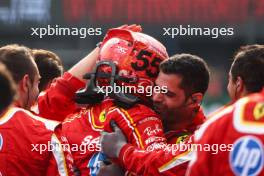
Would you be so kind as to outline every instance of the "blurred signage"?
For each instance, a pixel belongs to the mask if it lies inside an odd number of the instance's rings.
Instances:
[[[51,6],[51,0],[1,0],[0,3],[0,22],[6,24],[20,24],[26,22],[37,23],[41,23],[41,24],[49,22],[51,18],[50,10]]]
[[[96,0],[63,0],[63,8],[66,21],[76,23],[87,20],[93,23],[104,23],[111,22],[111,23],[118,22],[149,23],[160,24],[177,22],[182,23],[243,23],[251,17],[258,19],[263,19],[264,15],[264,0]]]
[[[158,24],[193,23],[206,24],[219,24],[223,23],[238,24],[246,22],[251,19],[255,19],[259,21],[264,19],[264,0],[55,0],[0,0],[0,24],[9,25],[15,24],[24,25],[25,23],[34,24],[95,24],[124,23]]]

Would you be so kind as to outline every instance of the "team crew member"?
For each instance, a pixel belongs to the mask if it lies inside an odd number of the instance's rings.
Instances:
[[[32,50],[34,58],[41,76],[39,86],[39,90],[40,92],[44,91],[49,88],[53,80],[58,77],[62,76],[64,68],[61,60],[56,54],[50,51],[41,49],[34,49]]]
[[[45,118],[62,122],[68,115],[81,110],[77,105],[75,101],[75,92],[84,87],[85,87],[85,83],[90,82],[86,79],[83,79],[83,76],[87,73],[92,71],[95,66],[97,60],[99,56],[99,47],[97,47],[66,72],[64,73],[62,77],[56,79],[56,83],[52,84],[48,90],[43,94],[39,96],[38,101],[38,105],[37,110],[41,116]],[[141,26],[135,25],[125,25],[119,28],[133,31],[138,32],[142,31]]]
[[[214,175],[218,176],[223,175],[263,175],[264,173],[263,165],[264,155],[263,147],[264,137],[263,125],[264,127],[263,114],[264,90],[260,93],[251,94],[243,98],[242,98],[234,104],[227,107],[217,113],[208,120],[195,135],[195,138],[197,145],[203,145],[205,144],[222,146],[217,154],[213,154],[209,151],[197,151],[192,162],[190,164],[188,175],[195,176],[205,175],[206,176]],[[215,133],[217,130],[217,138]]]
[[[0,62],[4,64],[8,69],[17,85],[18,89],[18,97],[15,101],[13,106],[9,107],[5,112],[1,114],[0,121],[0,175],[73,175],[72,168],[72,161],[70,152],[62,149],[62,144],[66,144],[67,141],[61,136],[60,127],[57,122],[52,121],[41,118],[31,113],[29,110],[38,95],[39,72],[29,49],[25,47],[16,45],[8,45],[0,48]],[[46,149],[40,148],[40,145],[45,145]],[[52,150],[48,150],[49,147]]]
[[[95,175],[98,169],[98,163],[104,157],[98,152],[100,151],[99,142],[100,132],[104,129],[110,130],[109,124],[109,120],[113,118],[123,127],[122,129],[133,144],[141,148],[146,148],[154,143],[165,142],[163,134],[162,124],[157,114],[145,105],[149,105],[150,100],[144,93],[138,94],[115,94],[109,99],[99,100],[97,105],[88,106],[67,119],[63,125],[63,130],[71,144],[77,144],[80,146],[88,146],[90,149],[82,153],[82,151],[73,151],[73,157],[82,175]],[[141,85],[145,88],[147,86],[152,86],[158,73],[158,66],[160,62],[168,57],[165,47],[159,42],[148,35],[123,29],[113,29],[108,32],[101,46],[99,60],[96,71],[91,77],[98,75],[95,81],[104,84],[104,75],[115,74],[115,84],[119,84],[123,83],[134,87]],[[54,92],[59,90],[59,83],[57,82],[47,91],[46,98],[44,94],[42,102]],[[157,129],[156,133],[149,134],[144,132],[145,128]],[[89,99],[91,104],[99,96],[96,92],[93,99]],[[69,72],[73,75],[78,78],[74,72],[74,66]],[[157,137],[153,140],[146,140],[152,137]],[[106,80],[107,86],[111,86]],[[102,63],[111,63],[105,64],[99,65]],[[114,71],[116,66],[117,72]],[[41,108],[40,103],[39,104],[39,108]],[[65,79],[65,76],[61,80]]]
[[[189,147],[190,150],[194,131],[204,122],[205,118],[201,109],[200,104],[208,86],[209,78],[209,72],[206,63],[200,58],[196,56],[188,54],[180,54],[174,56],[169,59],[162,62],[160,66],[160,72],[155,85],[162,86],[167,86],[169,91],[165,94],[154,94],[153,99],[155,107],[161,114],[166,136],[168,143],[162,150],[154,151],[148,151],[139,149],[127,143],[119,128],[115,127],[116,131],[115,133],[104,133],[101,139],[103,152],[109,156],[109,157],[118,158],[124,168],[140,175],[185,175],[191,152],[186,147],[179,151],[180,144]]]
[[[16,87],[11,75],[10,74],[8,70],[6,68],[1,62],[0,65],[0,98],[1,96],[0,103],[0,114],[2,114],[10,105],[13,101],[16,94]]]
[[[250,175],[264,175],[263,163],[264,157],[263,147],[264,137],[263,125],[264,125],[263,111],[264,93],[263,89],[264,85],[264,48],[260,46],[251,46],[249,45],[239,52],[235,57],[230,70],[228,89],[230,95],[234,101],[240,98],[242,98],[234,104],[223,109],[210,118],[200,129],[195,136],[195,142],[199,145],[208,144],[212,145],[215,144],[219,146],[222,144],[231,145],[233,150],[220,150],[217,154],[213,154],[209,151],[197,151],[193,160],[190,165],[189,174],[194,176],[199,175]],[[260,92],[262,93],[251,94],[256,92]]]
[[[63,67],[61,59],[54,53],[50,51],[41,49],[33,49],[32,51],[34,59],[37,65],[40,75],[39,89],[39,95],[44,94],[45,90],[49,88],[54,79],[62,76],[64,68]],[[31,111],[36,112],[34,113],[39,114],[37,103],[37,102],[31,107]]]

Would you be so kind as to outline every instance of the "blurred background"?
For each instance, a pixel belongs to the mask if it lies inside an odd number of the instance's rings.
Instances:
[[[188,53],[195,54],[203,58],[208,62],[211,69],[211,79],[210,86],[203,104],[207,114],[229,101],[226,89],[229,68],[235,51],[242,45],[258,43],[263,45],[264,37],[264,0],[55,0],[0,0],[0,46],[13,43],[23,44],[31,48],[39,48],[51,50],[59,55],[62,59],[66,69],[74,64],[92,50],[99,41],[101,41],[107,29],[121,25],[125,23],[129,24],[136,23],[142,25],[144,32],[160,40],[167,48],[170,55],[183,52]],[[193,27],[208,27],[212,28],[217,27],[234,28],[234,35],[230,36],[219,36],[217,39],[210,36],[177,36],[174,38],[164,35],[163,27],[177,27],[180,25],[190,25]],[[32,31],[31,28],[43,27],[47,27],[47,25],[63,27],[83,27],[102,28],[102,36],[93,35],[82,38],[79,36],[43,36],[43,38],[31,35]]]

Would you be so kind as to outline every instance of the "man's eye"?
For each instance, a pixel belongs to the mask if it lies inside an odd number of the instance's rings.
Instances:
[[[167,92],[165,95],[169,97],[174,97],[175,95],[175,94],[171,92]]]

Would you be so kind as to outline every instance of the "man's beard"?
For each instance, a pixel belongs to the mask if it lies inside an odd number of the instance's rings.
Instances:
[[[155,111],[155,112],[160,115],[163,121],[167,123],[167,121],[171,121],[169,119],[173,118],[174,114],[173,116],[174,112],[173,111],[169,111],[167,107],[163,106],[160,104],[156,103],[155,105],[155,102],[153,106]]]
[[[186,113],[187,109],[185,104],[180,106],[176,107],[170,109],[166,107],[161,105],[162,104],[154,104],[154,109],[161,117],[163,122],[166,123],[174,123],[181,122],[187,119],[182,119],[183,113]]]
[[[156,113],[162,116],[162,118],[164,117],[162,115],[164,114],[165,111],[166,113],[167,109],[164,105],[163,107],[160,103],[153,103],[153,108]]]

